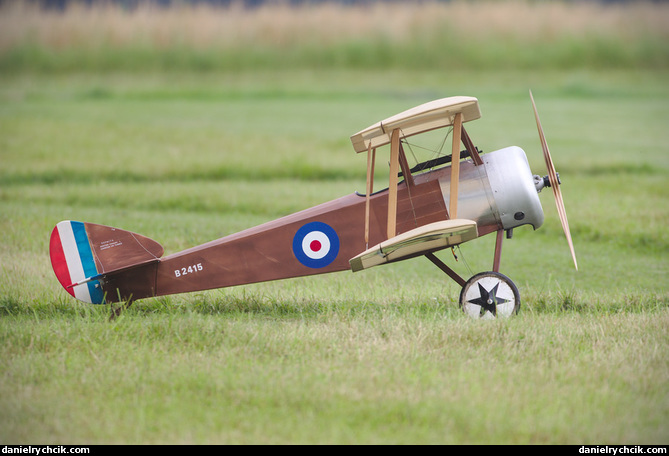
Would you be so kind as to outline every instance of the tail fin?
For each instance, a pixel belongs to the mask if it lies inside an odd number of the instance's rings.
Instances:
[[[50,256],[53,269],[57,278],[66,291],[76,298],[87,303],[100,304],[106,303],[100,278],[109,273],[151,262],[158,261],[165,250],[159,243],[139,234],[107,226],[73,221],[62,221],[53,229],[50,240]]]

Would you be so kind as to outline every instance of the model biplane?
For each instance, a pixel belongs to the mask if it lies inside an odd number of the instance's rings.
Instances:
[[[90,303],[131,302],[138,299],[347,270],[357,272],[376,266],[417,257],[426,257],[462,287],[459,302],[465,312],[475,317],[508,316],[518,311],[520,304],[518,289],[509,278],[499,272],[503,240],[516,226],[529,225],[536,229],[543,225],[544,215],[538,194],[546,185],[552,188],[565,235],[576,267],[576,259],[556,173],[534,102],[531,98],[548,173],[546,178],[532,174],[524,151],[518,147],[508,147],[484,154],[478,150],[463,125],[481,116],[478,100],[472,97],[458,96],[431,101],[381,121],[351,136],[353,149],[367,156],[366,189],[364,194],[358,192],[204,244],[163,257],[163,247],[155,241],[136,233],[97,224],[68,221],[59,222],[51,234],[50,255],[53,268],[60,283],[75,298]],[[496,235],[492,269],[465,280],[435,255],[437,251],[458,245],[488,234]],[[409,137],[437,129],[445,129],[452,137],[451,152],[409,168],[404,148]],[[379,148],[389,149],[389,179],[387,188],[374,192],[376,154]]]

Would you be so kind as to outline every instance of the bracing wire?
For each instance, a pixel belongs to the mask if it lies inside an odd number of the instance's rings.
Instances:
[[[458,257],[462,259],[464,265],[468,272],[470,276],[470,277],[474,275],[474,273],[472,269],[468,263],[459,245],[456,246],[458,253]]]
[[[453,129],[449,128],[446,134],[437,146],[436,148],[431,148],[427,147],[414,143],[409,142],[406,138],[402,140],[402,144],[406,145],[414,160],[417,165],[420,161],[417,157],[414,149],[420,149],[431,153],[430,159],[438,158],[443,156],[443,149]]]

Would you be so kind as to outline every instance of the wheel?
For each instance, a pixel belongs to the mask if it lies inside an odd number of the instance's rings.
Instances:
[[[497,317],[508,317],[517,313],[520,307],[520,295],[516,286],[509,278],[502,274],[495,272],[482,272],[471,277],[465,284],[460,294],[459,302],[460,306],[465,313],[473,318],[493,319]]]

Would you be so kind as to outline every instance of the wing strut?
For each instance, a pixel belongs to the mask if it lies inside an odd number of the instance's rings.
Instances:
[[[367,153],[367,168],[366,191],[365,220],[365,242],[366,250],[369,246],[370,214],[370,200],[373,189],[373,184],[375,160],[376,148],[372,148],[370,140]]]
[[[452,220],[457,218],[457,210],[458,188],[459,178],[460,156],[460,147],[462,128],[462,113],[458,112],[455,117],[453,124],[452,152],[451,171],[450,195],[449,216]]]
[[[389,239],[395,237],[396,233],[397,201],[397,195],[399,163],[399,144],[400,146],[399,135],[400,132],[398,128],[392,130],[391,137],[390,171],[389,184],[388,216],[387,221],[387,238]]]

